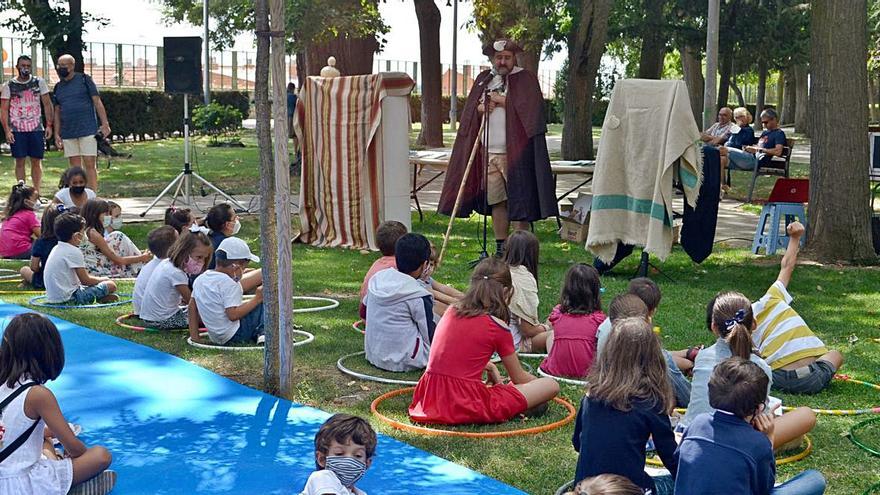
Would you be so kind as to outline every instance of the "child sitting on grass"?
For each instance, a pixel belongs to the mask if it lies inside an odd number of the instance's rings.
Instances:
[[[58,330],[48,318],[34,313],[25,313],[14,316],[5,329],[0,347],[0,417],[3,428],[0,432],[6,457],[0,465],[0,493],[22,495],[48,495],[83,494],[102,495],[111,491],[116,481],[116,473],[107,470],[113,458],[106,448],[99,446],[87,447],[76,437],[62,413],[54,395],[44,384],[58,378],[62,371],[65,360],[63,344]],[[69,457],[59,458],[54,454],[55,449],[46,439],[47,428],[58,439]]]
[[[395,221],[385,221],[379,225],[376,231],[376,241],[382,256],[373,263],[364,277],[359,294],[360,305],[359,306],[359,314],[362,319],[366,319],[366,310],[365,299],[369,281],[377,272],[389,268],[396,269],[395,252],[395,246],[398,239],[408,233],[406,228],[401,222]]]
[[[180,234],[189,229],[196,222],[189,208],[180,208],[173,206],[166,209],[164,219],[164,224],[172,227]]]
[[[0,257],[11,259],[30,259],[32,255],[32,247],[34,238],[40,237],[41,233],[40,223],[37,219],[35,211],[38,195],[34,188],[26,185],[21,181],[13,187],[8,197],[0,231]]]
[[[569,269],[565,276],[559,303],[550,314],[549,321],[553,328],[547,339],[548,356],[541,364],[541,369],[550,375],[574,378],[582,378],[587,375],[594,360],[597,340],[596,333],[605,316],[601,309],[600,286],[599,275],[595,268],[584,264],[576,264]]]
[[[110,215],[109,220],[105,215],[104,224],[105,225],[104,234],[105,238],[109,237],[113,232],[120,232],[123,225],[121,206],[117,202],[107,200],[107,202],[110,209]]]
[[[388,269],[377,272],[369,281],[366,299],[367,313],[366,323],[368,330],[364,338],[365,357],[374,366],[389,371],[409,371],[423,368],[427,365],[429,352],[435,329],[433,314],[433,299],[423,284],[418,280],[428,266],[430,255],[430,245],[427,239],[419,234],[406,234],[398,239],[395,248],[396,269]]]
[[[205,224],[210,230],[209,236],[215,252],[218,248],[221,242],[228,237],[235,236],[241,230],[241,224],[237,214],[231,205],[227,203],[221,203],[211,207],[205,217]],[[215,266],[215,260],[211,260],[208,269],[213,269]]]
[[[409,416],[413,422],[458,425],[500,423],[508,421],[529,410],[542,408],[559,393],[559,385],[552,378],[536,378],[522,369],[507,324],[510,320],[510,300],[512,285],[509,269],[504,262],[494,258],[488,258],[480,262],[474,270],[468,290],[460,301],[449,308],[441,319],[433,342],[427,369],[418,382],[409,409]],[[505,383],[491,358],[496,352],[499,356],[512,382]],[[487,374],[487,385],[481,380],[484,370]]]
[[[62,188],[56,193],[53,199],[53,204],[62,204],[67,208],[77,208],[82,209],[87,201],[96,198],[95,191],[86,187],[87,181],[87,176],[85,170],[80,167],[76,166],[68,168],[62,175],[61,180]]]
[[[643,489],[659,495],[672,493],[670,480],[663,478],[653,479],[644,471],[646,444],[650,436],[665,467],[675,476],[678,461],[675,456],[676,443],[669,416],[674,406],[673,392],[666,375],[666,365],[659,341],[648,322],[643,318],[627,318],[616,322],[605,349],[594,365],[588,378],[587,394],[582,400],[572,440],[575,450],[579,452],[575,479],[609,473],[627,477]],[[654,481],[660,481],[660,491]]]
[[[85,220],[76,213],[64,213],[55,220],[54,229],[58,243],[48,256],[45,266],[44,282],[46,287],[46,302],[54,304],[72,303],[78,305],[92,304],[95,300],[102,303],[112,302],[118,300],[115,283],[106,278],[95,278],[87,272],[83,252],[78,248],[84,237]]]
[[[430,243],[431,247],[431,255],[428,266],[419,279],[425,286],[433,298],[433,311],[435,316],[435,320],[439,320],[449,306],[456,303],[463,295],[463,293],[452,287],[437,281],[432,276],[436,267],[437,257],[437,253],[433,243]]]
[[[679,423],[683,426],[689,426],[701,413],[713,413],[708,388],[708,384],[713,371],[720,363],[731,357],[737,357],[751,361],[764,371],[767,387],[764,391],[764,399],[768,398],[772,381],[772,371],[763,359],[753,351],[752,333],[756,325],[749,300],[742,293],[728,292],[717,295],[707,306],[707,321],[713,334],[717,337],[716,343],[700,352],[696,359],[690,403],[686,414]],[[775,419],[774,448],[778,448],[801,437],[815,426],[816,418],[815,413],[807,407],[800,407]]]
[[[137,276],[144,263],[149,262],[154,256],[148,252],[142,253],[124,233],[117,231],[105,238],[104,231],[112,222],[110,205],[107,201],[99,199],[88,200],[82,210],[82,216],[86,223],[85,235],[80,245],[90,273],[94,276],[116,278],[133,278]]]
[[[623,476],[611,474],[603,474],[582,480],[575,486],[574,490],[566,493],[565,495],[644,495],[644,491],[639,487]]]
[[[138,275],[134,285],[132,306],[135,314],[139,314],[140,307],[150,279],[157,266],[164,260],[168,258],[168,254],[171,247],[178,238],[178,233],[173,227],[165,225],[157,228],[149,232],[147,239],[147,245],[149,250],[155,257],[143,267]]]
[[[250,261],[259,262],[260,258],[252,254],[247,244],[241,239],[230,237],[221,242],[214,255],[217,266],[212,270],[207,270],[196,279],[188,308],[189,330],[191,339],[196,342],[205,342],[199,335],[200,322],[207,328],[209,341],[218,345],[251,342],[261,344],[264,338],[262,286],[251,286],[252,280],[242,280],[242,275]],[[243,303],[244,291],[255,290],[255,298]]]
[[[62,205],[53,205],[46,207],[41,220],[41,232],[40,236],[34,243],[32,247],[31,258],[29,266],[21,267],[20,272],[23,281],[33,286],[34,288],[44,290],[44,272],[46,260],[58,241],[54,231],[54,221],[66,208]]]
[[[796,494],[803,495],[821,495],[825,488],[825,480],[818,471],[810,470],[801,473],[785,483],[775,487],[776,465],[773,448],[776,422],[771,411],[766,410],[765,402],[769,381],[766,371],[750,360],[733,357],[720,362],[714,369],[708,384],[709,401],[715,412],[698,415],[685,431],[677,452],[679,463],[675,489],[677,495],[700,495],[718,493],[750,495]]]
[[[180,329],[188,327],[188,315],[186,307],[189,303],[191,292],[189,286],[189,277],[201,274],[206,268],[213,254],[211,242],[207,235],[199,231],[197,227],[178,238],[171,249],[167,260],[162,261],[156,268],[149,280],[139,310],[139,317],[151,327],[159,329]]]
[[[377,444],[377,435],[368,422],[360,417],[340,413],[332,416],[321,426],[315,437],[315,459],[318,469],[310,475],[300,495],[367,495],[354,485],[362,478],[371,464]]]
[[[515,348],[521,353],[543,352],[546,348],[549,326],[539,321],[538,311],[539,303],[537,282],[538,278],[539,249],[540,245],[536,236],[530,232],[522,230],[517,230],[507,240],[504,246],[504,260],[509,264],[513,287],[513,292],[510,304],[511,319],[510,324]]]
[[[795,394],[815,394],[826,388],[843,363],[845,357],[838,351],[829,349],[812,331],[800,315],[791,307],[792,297],[787,289],[796,265],[800,242],[805,230],[801,222],[793,222],[785,228],[790,238],[777,279],[764,296],[751,306],[758,326],[752,333],[754,345],[773,371],[772,385],[774,389]]]

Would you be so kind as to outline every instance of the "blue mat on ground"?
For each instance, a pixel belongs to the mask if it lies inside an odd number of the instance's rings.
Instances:
[[[58,380],[48,385],[57,396],[67,420],[83,425],[85,443],[105,445],[114,455],[113,467],[120,475],[114,494],[163,494],[196,493],[261,494],[277,493],[298,494],[314,467],[314,434],[330,413],[280,399],[242,385],[173,356],[131,342],[88,329],[54,317],[66,349],[66,366]],[[358,487],[372,495],[425,493],[464,494],[520,494],[525,493],[488,477],[381,434],[373,464]],[[10,318],[29,309],[0,302],[0,330],[5,328]]]

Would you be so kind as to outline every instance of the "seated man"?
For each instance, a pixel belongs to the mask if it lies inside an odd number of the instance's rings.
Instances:
[[[759,163],[763,166],[769,164],[773,157],[782,157],[783,149],[786,144],[786,137],[784,133],[778,126],[778,114],[773,108],[767,108],[761,114],[761,122],[766,130],[760,136],[757,145],[751,146],[746,146],[741,150],[731,147],[727,147],[728,167],[733,170],[754,170]]]
[[[772,388],[783,392],[813,394],[819,392],[827,386],[845,359],[839,351],[827,349],[825,345],[810,329],[802,318],[790,305],[792,297],[787,290],[796,263],[800,240],[805,230],[801,222],[793,222],[786,229],[790,238],[777,279],[764,296],[752,305],[757,327],[752,334],[753,344],[773,371]]]
[[[701,133],[701,140],[705,143],[712,146],[721,146],[727,141],[730,135],[732,124],[733,111],[728,107],[722,107],[718,113],[718,121],[708,128],[705,132]]]
[[[435,328],[433,316],[433,299],[426,287],[419,279],[428,268],[431,252],[429,241],[423,235],[408,233],[399,238],[395,246],[396,269],[387,269],[377,272],[369,281],[365,300],[367,329],[364,342],[366,359],[376,367],[389,371],[409,371],[424,368],[428,362],[429,351]]]

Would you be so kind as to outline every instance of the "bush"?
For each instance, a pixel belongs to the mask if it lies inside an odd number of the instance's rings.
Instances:
[[[230,105],[222,105],[216,102],[213,102],[207,105],[203,105],[195,108],[192,117],[194,128],[203,132],[211,137],[216,143],[218,136],[232,132],[241,128],[243,115],[239,110]]]

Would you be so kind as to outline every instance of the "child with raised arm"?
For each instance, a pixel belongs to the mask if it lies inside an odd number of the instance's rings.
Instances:
[[[79,305],[91,304],[96,300],[102,303],[118,300],[115,283],[105,278],[96,278],[90,275],[86,269],[85,259],[79,246],[85,236],[85,220],[76,213],[64,213],[55,220],[54,228],[58,243],[48,256],[45,266],[44,282],[46,287],[46,302],[54,304],[71,303]]]
[[[315,437],[315,461],[318,469],[310,475],[300,495],[367,495],[363,491],[354,486],[364,475],[371,464],[377,444],[377,435],[368,422],[360,417],[340,413],[332,416],[322,425]]]
[[[427,369],[418,382],[409,409],[409,418],[418,423],[461,424],[481,424],[506,422],[529,410],[542,406],[558,394],[559,386],[552,378],[536,378],[522,369],[511,337],[509,326],[512,285],[509,269],[503,261],[490,257],[480,262],[474,270],[468,290],[460,301],[449,308],[440,320],[432,346]],[[491,358],[497,352],[512,382],[505,383]],[[482,381],[482,373],[487,372],[487,384]]]
[[[59,331],[47,317],[33,313],[25,313],[14,316],[5,329],[0,347],[0,423],[0,439],[4,448],[0,454],[0,493],[22,495],[64,495],[69,493],[103,495],[112,490],[116,480],[116,472],[106,471],[111,462],[111,454],[102,446],[87,447],[76,437],[62,413],[55,396],[44,384],[58,378],[64,366],[64,350]],[[68,457],[60,458],[54,454],[54,448],[45,438],[47,427],[61,443]]]
[[[829,350],[807,325],[803,319],[790,305],[793,299],[787,289],[797,262],[800,240],[806,230],[800,222],[793,222],[785,228],[790,238],[777,279],[762,298],[751,305],[757,325],[751,336],[755,347],[773,371],[772,385],[774,389],[790,393],[813,394],[820,392],[828,385],[844,362],[844,357],[839,351]]]
[[[709,401],[715,412],[699,414],[685,431],[677,452],[679,463],[675,489],[676,495],[697,495],[730,494],[753,495],[821,495],[825,488],[825,480],[819,472],[814,470],[805,471],[779,486],[774,486],[776,475],[776,463],[773,450],[776,422],[771,411],[766,409],[766,391],[769,386],[769,380],[765,370],[750,360],[733,357],[720,362],[714,369],[708,384]]]

